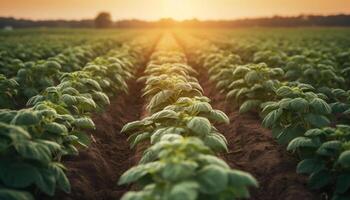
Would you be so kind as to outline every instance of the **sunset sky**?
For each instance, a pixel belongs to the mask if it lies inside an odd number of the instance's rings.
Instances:
[[[40,19],[71,19],[92,18],[100,11],[107,11],[111,13],[114,19],[128,19],[133,18],[151,20],[167,17],[171,17],[178,20],[195,18],[202,19],[233,19],[249,17],[253,17],[281,15],[316,14],[327,14],[350,13],[350,0],[0,0],[0,16],[9,16],[21,18]]]

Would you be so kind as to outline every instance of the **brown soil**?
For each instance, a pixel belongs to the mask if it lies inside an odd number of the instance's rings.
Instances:
[[[201,72],[199,81],[204,90],[206,95],[212,100],[211,105],[215,108],[224,111],[230,118],[230,125],[217,125],[218,130],[225,135],[229,143],[228,146],[229,152],[225,154],[219,155],[233,168],[243,170],[249,172],[258,180],[260,187],[252,192],[251,200],[308,200],[321,199],[306,188],[306,178],[295,173],[297,160],[286,152],[285,148],[275,142],[270,131],[261,126],[261,121],[258,115],[253,113],[243,114],[239,114],[235,106],[226,101],[224,95],[219,93],[215,88],[214,84],[210,82],[206,73],[199,69]]]
[[[59,194],[56,199],[75,200],[117,200],[130,188],[125,186],[118,186],[117,183],[119,178],[123,173],[134,165],[135,150],[131,150],[126,136],[119,132],[125,123],[139,119],[142,109],[143,101],[140,95],[142,84],[133,80],[129,82],[129,94],[121,94],[111,99],[111,105],[102,113],[94,114],[92,118],[96,126],[96,130],[90,132],[95,140],[88,149],[81,151],[79,156],[69,158],[63,161],[68,170],[68,177],[71,183],[72,191],[70,194]]]

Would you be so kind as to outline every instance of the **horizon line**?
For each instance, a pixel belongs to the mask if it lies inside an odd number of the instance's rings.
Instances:
[[[273,15],[250,16],[246,16],[230,18],[197,18],[197,17],[182,19],[177,19],[170,17],[163,17],[155,19],[144,19],[135,17],[125,18],[112,18],[113,22],[121,21],[134,20],[150,22],[155,22],[160,21],[166,19],[172,20],[178,22],[189,21],[193,20],[204,21],[229,21],[250,20],[255,19],[272,18],[276,17],[289,18],[305,16],[322,16],[326,17],[329,16],[346,15],[350,15],[350,11],[349,13],[345,12],[339,12],[335,13],[324,14],[316,13],[302,13],[295,15],[271,14]],[[16,20],[42,21],[75,21],[92,20],[96,17],[84,18],[66,18],[68,19],[62,18],[33,18],[27,17],[5,16],[1,16],[0,14],[0,18],[12,18]],[[96,15],[100,13],[99,11]],[[103,12],[107,12],[105,11],[100,11]]]

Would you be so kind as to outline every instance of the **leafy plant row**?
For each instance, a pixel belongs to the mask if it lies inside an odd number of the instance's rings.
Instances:
[[[272,68],[281,68],[285,71],[284,78],[289,81],[297,81],[311,85],[316,88],[318,92],[329,93],[332,88],[349,89],[350,71],[350,53],[349,48],[350,42],[346,31],[340,31],[333,33],[326,32],[321,30],[316,30],[299,34],[292,31],[281,32],[275,31],[271,33],[264,32],[256,34],[245,33],[245,35],[238,38],[235,36],[230,36],[224,39],[217,39],[217,33],[212,34],[205,38],[216,41],[214,43],[221,49],[228,50],[234,54],[239,55],[243,63],[253,63],[257,64],[263,62]]]
[[[22,35],[11,34],[11,35],[2,36],[0,40],[0,73],[4,73],[8,76],[14,76],[13,70],[9,69],[7,65],[13,65],[17,63],[40,60],[55,56],[63,51],[68,48],[78,45],[83,45],[88,41],[87,38],[79,36],[78,37],[69,35],[61,36],[63,35],[47,35],[31,34],[27,33]]]
[[[136,69],[144,60],[144,54],[151,50],[150,44],[155,40],[152,36],[145,39],[140,38],[126,44],[102,57],[97,58],[80,71],[62,74],[58,86],[47,87],[42,93],[31,98],[27,104],[30,108],[18,110],[12,110],[4,109],[0,110],[0,199],[13,200],[30,200],[39,195],[43,194],[53,196],[57,189],[70,193],[70,185],[65,173],[65,169],[60,161],[63,156],[70,155],[77,155],[79,148],[88,146],[91,138],[83,131],[96,128],[90,117],[91,113],[98,111],[110,103],[108,96],[117,95],[127,90],[126,81],[132,77]]]
[[[187,63],[186,57],[174,39],[172,35],[164,35],[152,56],[143,76],[139,79],[146,83],[143,94],[147,101],[147,116],[141,120],[128,123],[122,128],[122,133],[128,134],[132,148],[140,144],[149,144],[137,166],[131,168],[120,177],[119,184],[125,184],[136,183],[140,190],[126,193],[121,200],[152,200],[156,199],[179,200],[212,199],[218,200],[244,198],[249,198],[248,186],[257,187],[257,182],[252,176],[244,172],[232,169],[222,160],[216,157],[216,153],[227,151],[227,142],[224,136],[215,128],[214,123],[229,123],[229,119],[222,111],[213,109],[208,98],[203,95],[203,91],[194,75],[198,74]]]
[[[293,82],[285,81],[285,72],[282,68],[270,67],[265,63],[251,64],[244,64],[240,56],[213,46],[208,49],[209,44],[191,44],[189,40],[182,40],[197,59],[198,64],[207,69],[211,80],[222,93],[227,94],[227,100],[238,106],[241,113],[252,111],[258,112],[263,119],[262,124],[266,127],[271,128],[273,136],[278,142],[287,146],[287,150],[296,154],[301,160],[297,167],[297,173],[309,174],[309,186],[313,189],[330,189],[334,200],[350,198],[350,155],[349,142],[350,128],[349,124],[350,106],[350,92],[339,88],[329,90],[331,94],[321,93],[311,85],[299,81]],[[200,51],[193,50],[202,45]]]
[[[112,40],[104,40],[100,41],[97,41],[90,44],[69,48],[57,55],[48,59],[31,62],[15,62],[14,65],[7,65],[1,69],[5,71],[5,75],[0,74],[3,78],[0,79],[0,85],[3,89],[0,93],[0,108],[14,108],[23,107],[23,104],[30,98],[42,92],[45,88],[57,85],[62,74],[66,72],[71,72],[80,70],[90,61],[97,57],[105,54],[110,50],[118,46],[117,42]],[[18,73],[13,78],[5,78],[14,73]]]

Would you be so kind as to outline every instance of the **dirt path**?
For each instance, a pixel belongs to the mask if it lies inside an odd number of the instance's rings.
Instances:
[[[87,150],[81,151],[79,156],[66,159],[64,163],[68,171],[68,177],[72,186],[72,191],[70,195],[61,194],[55,199],[76,200],[80,199],[85,200],[117,200],[129,189],[124,186],[117,186],[117,182],[122,173],[134,165],[134,151],[130,148],[126,136],[119,132],[125,123],[139,119],[141,113],[143,102],[140,91],[143,87],[142,83],[137,83],[135,79],[128,82],[129,88],[129,94],[121,94],[111,99],[111,105],[102,113],[94,114],[92,118],[96,126],[96,130],[90,132],[97,141],[92,143]],[[144,70],[141,68],[139,74]]]
[[[218,125],[217,127],[221,133],[223,133],[229,142],[229,147],[230,152],[222,155],[220,155],[231,167],[249,172],[257,178],[260,185],[259,189],[252,192],[251,200],[312,200],[320,199],[313,193],[308,190],[306,186],[306,178],[295,173],[297,161],[285,151],[285,147],[277,144],[272,137],[270,131],[261,126],[261,122],[257,114],[251,113],[240,115],[233,105],[225,101],[225,97],[216,90],[214,84],[210,83],[206,72],[202,69],[196,69],[201,73],[198,77],[200,83],[204,90],[206,95],[212,100],[211,104],[214,108],[222,110],[229,116],[231,123],[228,125]]]

